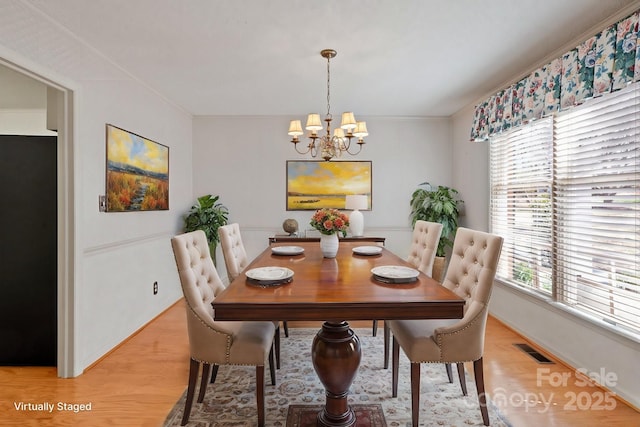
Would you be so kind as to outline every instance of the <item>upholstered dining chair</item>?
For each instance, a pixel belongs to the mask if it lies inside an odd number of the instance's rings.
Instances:
[[[243,243],[239,223],[233,223],[219,227],[218,231],[229,282],[232,282],[247,266],[249,262],[245,248]],[[280,349],[279,334],[276,334],[276,351],[278,368],[280,367],[279,350]],[[285,336],[288,337],[288,326],[286,321],[283,321],[283,325]],[[279,320],[275,323],[279,326]]]
[[[482,418],[485,425],[489,425],[483,376],[483,358],[485,330],[488,313],[488,304],[504,238],[491,234],[460,227],[456,233],[451,257],[444,281],[442,285],[465,299],[463,319],[439,320],[389,320],[388,324],[393,334],[392,367],[392,395],[397,398],[399,351],[401,347],[411,363],[412,426],[418,426],[420,385],[420,363],[456,363],[462,380],[464,376],[463,362],[473,362],[474,374]],[[465,392],[466,387],[461,383]]]
[[[437,249],[443,226],[441,223],[437,223],[421,220],[417,220],[414,225],[410,249],[407,259],[414,267],[428,276],[431,277]],[[389,348],[390,336],[389,327],[386,321],[384,323],[384,368],[387,369],[389,362]],[[377,328],[377,320],[373,320],[373,336],[376,336]]]
[[[219,227],[218,232],[220,239],[221,246],[225,262],[229,282],[231,282],[245,269],[249,262],[245,248],[241,236],[239,224],[233,223]]]
[[[187,323],[190,352],[190,369],[185,407],[181,425],[185,425],[188,421],[194,397],[196,382],[201,366],[202,370],[198,402],[203,402],[209,377],[213,383],[220,365],[256,365],[256,393],[258,420],[258,425],[264,426],[265,420],[264,391],[264,371],[265,359],[269,361],[271,383],[275,386],[275,368],[273,344],[276,329],[274,323],[258,321],[240,321],[226,322],[214,320],[212,302],[219,293],[225,289],[212,261],[205,232],[199,230],[172,237],[171,242],[186,305]]]

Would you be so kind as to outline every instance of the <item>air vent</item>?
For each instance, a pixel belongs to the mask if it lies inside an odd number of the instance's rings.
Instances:
[[[554,364],[554,362],[543,355],[535,349],[529,345],[525,343],[515,343],[514,346],[515,346],[527,354],[534,359],[537,363],[544,364]]]

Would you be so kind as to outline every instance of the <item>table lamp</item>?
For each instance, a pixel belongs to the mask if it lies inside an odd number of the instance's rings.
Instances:
[[[349,217],[350,228],[351,232],[354,237],[359,237],[363,236],[364,223],[363,216],[359,209],[368,209],[368,197],[365,195],[346,195],[345,208],[348,209],[353,210]]]

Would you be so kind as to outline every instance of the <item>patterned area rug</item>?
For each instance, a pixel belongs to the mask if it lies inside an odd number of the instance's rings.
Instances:
[[[281,369],[276,372],[276,386],[271,386],[267,367],[265,370],[265,391],[266,425],[274,427],[286,427],[288,413],[290,405],[323,405],[325,400],[324,389],[313,368],[311,361],[311,343],[318,329],[290,328],[288,338],[281,337]],[[350,390],[349,403],[353,405],[381,405],[388,427],[411,427],[411,405],[409,363],[401,350],[398,397],[391,398],[391,369],[383,369],[383,341],[382,334],[372,338],[371,329],[355,329],[361,341],[362,355],[360,367]],[[188,426],[218,427],[254,426],[258,422],[255,399],[255,367],[221,366],[215,384],[209,384],[204,402],[200,404],[194,401]],[[421,371],[420,426],[483,426],[473,376],[467,374],[468,397],[463,396],[454,370],[455,383],[448,383],[444,364],[422,364]],[[186,394],[186,390],[165,420],[165,427],[180,426]],[[506,419],[489,400],[489,418],[492,426],[511,426]]]
[[[286,427],[316,427],[317,423],[317,416],[323,405],[289,405]],[[372,405],[355,404],[351,406],[356,416],[356,423],[355,427],[387,427],[382,407],[378,404]]]

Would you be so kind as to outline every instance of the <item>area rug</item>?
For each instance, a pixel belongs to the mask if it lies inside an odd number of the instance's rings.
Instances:
[[[311,343],[318,329],[290,328],[288,338],[281,337],[281,369],[276,372],[276,386],[271,386],[267,367],[265,371],[265,426],[287,427],[288,410],[291,405],[322,405],[325,401],[324,389],[313,368],[311,361]],[[410,363],[401,351],[398,398],[391,397],[391,369],[383,369],[383,336],[372,337],[371,329],[362,328],[355,330],[361,341],[362,359],[355,379],[350,389],[349,405],[381,405],[388,427],[411,427]],[[188,426],[207,427],[224,427],[255,426],[257,422],[255,394],[255,367],[220,366],[215,384],[209,384],[203,404],[194,401]],[[457,377],[454,383],[449,383],[444,365],[438,364],[422,364],[421,371],[420,426],[483,426],[473,376],[467,375],[468,396],[463,396]],[[165,420],[164,427],[175,427],[180,425],[187,390],[183,394]],[[509,427],[509,422],[488,399],[488,411],[492,426]]]
[[[317,423],[317,416],[323,405],[290,405],[287,417],[286,427],[316,427]],[[387,427],[382,406],[378,404],[369,405],[359,404],[350,405],[356,416],[356,423],[355,427]]]

